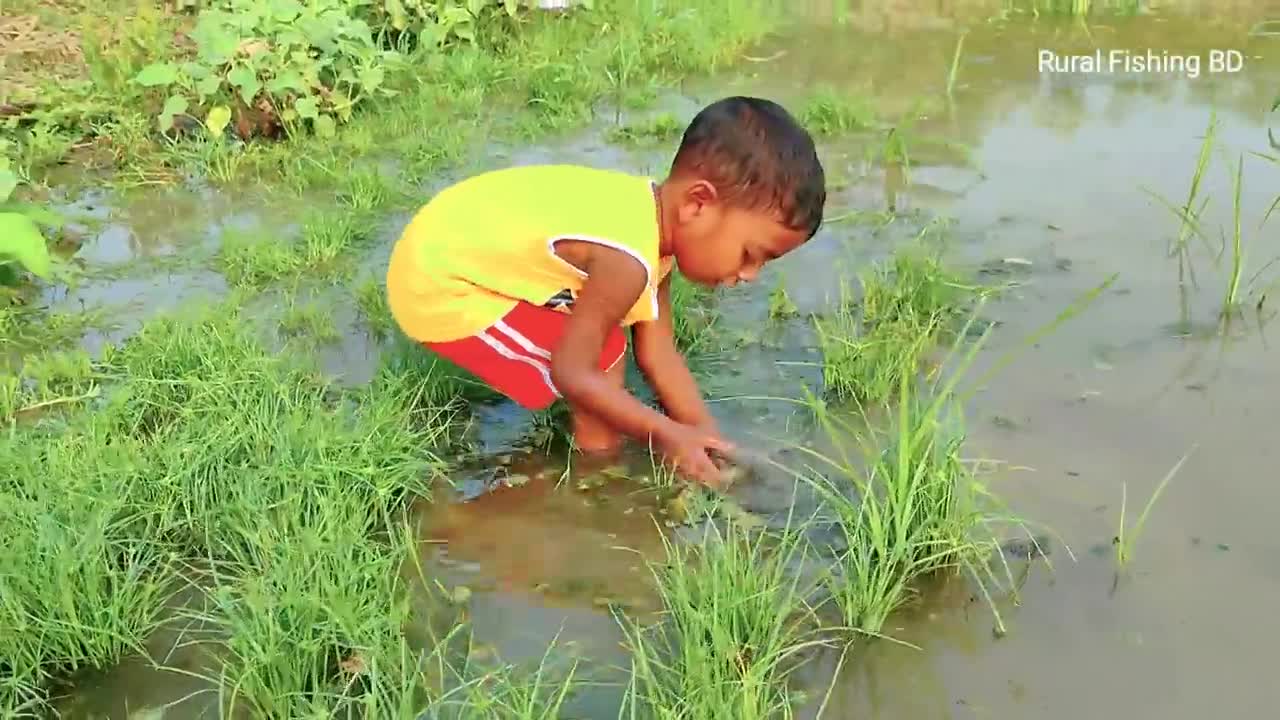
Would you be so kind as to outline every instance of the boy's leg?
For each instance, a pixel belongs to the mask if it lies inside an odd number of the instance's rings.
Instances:
[[[563,312],[520,302],[503,318],[476,336],[443,343],[424,343],[426,347],[472,373],[491,387],[527,409],[535,411],[546,409],[560,396],[550,377],[550,349],[557,345],[569,316]],[[599,418],[570,404],[572,427],[576,447],[590,452],[607,451],[615,448],[621,443],[617,433]],[[626,334],[620,327],[608,335],[597,365],[619,387],[623,386],[625,377]]]

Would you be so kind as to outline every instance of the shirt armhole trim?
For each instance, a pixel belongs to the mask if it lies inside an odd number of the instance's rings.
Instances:
[[[655,276],[654,270],[646,259],[633,249],[611,240],[599,237],[575,234],[573,235],[560,235],[549,238],[547,242],[547,249],[551,256],[582,278],[586,279],[588,274],[559,256],[555,251],[555,247],[558,242],[566,240],[574,240],[588,242],[624,252],[638,261],[646,271],[646,291],[649,295],[654,319],[658,318],[659,308],[653,280]]]

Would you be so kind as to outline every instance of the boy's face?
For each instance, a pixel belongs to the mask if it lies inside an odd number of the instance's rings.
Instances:
[[[804,233],[786,226],[775,211],[755,210],[726,205],[716,197],[714,187],[700,180],[681,194],[674,237],[674,254],[681,273],[693,281],[706,285],[734,286],[739,282],[755,280],[764,264],[800,246],[806,238]]]

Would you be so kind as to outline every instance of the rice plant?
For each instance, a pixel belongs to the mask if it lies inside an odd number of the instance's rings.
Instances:
[[[647,627],[632,619],[621,619],[632,655],[631,678],[620,717],[692,720],[731,717],[747,720],[792,716],[793,699],[787,679],[808,652],[826,644],[813,632],[814,614],[806,602],[807,589],[795,569],[806,554],[801,534],[790,530],[775,538],[760,532],[753,538],[731,521],[723,531],[708,522],[706,539],[695,547],[685,547],[666,538],[667,562],[660,566],[650,565],[665,608],[658,623]]]
[[[1113,540],[1117,569],[1124,570],[1132,559],[1134,546],[1141,535],[1150,512],[1172,478],[1176,475],[1195,449],[1193,446],[1170,470],[1155,488],[1131,530],[1127,530],[1127,483],[1122,483],[1122,498],[1116,536]]]
[[[1148,190],[1147,192],[1174,213],[1179,219],[1178,235],[1170,242],[1169,255],[1178,259],[1179,287],[1184,293],[1187,281],[1194,287],[1198,285],[1189,252],[1189,244],[1192,236],[1201,237],[1209,251],[1213,252],[1201,228],[1201,219],[1210,198],[1206,197],[1198,203],[1206,170],[1208,169],[1215,144],[1217,125],[1216,113],[1211,112],[1209,122],[1204,135],[1189,186],[1186,200],[1181,205],[1176,207],[1160,196]]]
[[[864,440],[856,457],[840,449],[840,457],[832,458],[813,453],[821,470],[812,481],[833,513],[846,545],[827,584],[844,625],[865,634],[879,635],[889,615],[911,599],[919,579],[946,570],[968,570],[986,594],[987,580],[994,579],[986,562],[997,545],[990,533],[983,537],[982,532],[993,519],[981,502],[988,496],[971,471],[960,459],[964,436],[951,398],[956,375],[929,400],[918,392],[912,372],[898,375],[898,411],[884,441]],[[840,448],[856,435],[855,427],[827,412],[818,412],[820,423]],[[964,365],[970,361],[979,344],[975,343]]]
[[[898,387],[900,377],[918,372],[928,353],[953,325],[958,312],[976,289],[945,269],[938,256],[903,249],[889,261],[878,263],[861,275],[862,297],[856,301],[842,281],[839,301],[829,318],[814,318],[822,355],[825,396],[836,401],[853,400],[863,404],[883,404],[891,398]]]

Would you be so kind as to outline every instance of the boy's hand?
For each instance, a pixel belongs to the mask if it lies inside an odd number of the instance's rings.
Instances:
[[[718,488],[723,478],[723,471],[712,459],[708,450],[714,450],[723,453],[731,453],[734,448],[732,444],[724,440],[715,432],[706,428],[680,424],[675,425],[659,439],[660,448],[665,456],[675,464],[678,471],[696,481],[713,488]]]

